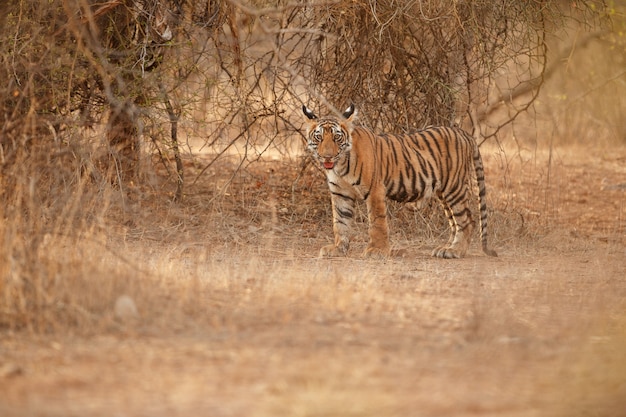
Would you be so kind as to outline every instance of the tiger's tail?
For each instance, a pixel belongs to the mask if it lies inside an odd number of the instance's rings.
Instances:
[[[475,140],[472,140],[474,149],[473,154],[474,165],[479,194],[480,229],[482,248],[483,251],[486,255],[496,257],[498,256],[496,252],[488,247],[487,228],[487,217],[486,190],[484,174],[484,169],[482,159],[478,145]]]

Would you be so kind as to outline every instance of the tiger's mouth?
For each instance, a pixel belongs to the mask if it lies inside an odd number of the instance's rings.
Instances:
[[[333,169],[337,161],[338,157],[339,156],[323,156],[318,154],[317,157],[321,165],[324,169],[329,170]]]

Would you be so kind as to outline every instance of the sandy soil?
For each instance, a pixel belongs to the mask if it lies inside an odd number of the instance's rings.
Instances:
[[[626,408],[626,149],[583,152],[579,149],[562,149],[553,152],[521,151],[510,159],[496,149],[484,152],[493,216],[493,243],[500,257],[484,257],[475,243],[466,260],[434,260],[427,255],[442,237],[439,230],[415,239],[406,230],[418,216],[414,211],[396,210],[392,224],[394,245],[407,249],[407,256],[379,262],[360,258],[365,236],[355,238],[354,250],[347,259],[316,259],[313,254],[329,240],[330,225],[321,225],[312,233],[309,226],[329,217],[309,203],[290,206],[281,199],[274,168],[247,181],[262,195],[277,189],[271,198],[251,204],[249,189],[239,208],[243,214],[260,213],[246,223],[212,222],[223,238],[201,236],[193,226],[208,219],[194,203],[208,195],[191,196],[184,211],[163,207],[161,238],[169,232],[177,237],[159,242],[139,225],[130,228],[119,251],[147,271],[127,278],[142,281],[134,295],[140,317],[124,321],[104,315],[94,330],[79,328],[48,333],[0,330],[0,416],[445,416],[625,416]],[[323,181],[314,173],[298,180],[298,197],[315,200],[317,189],[306,181]],[[141,288],[166,289],[166,298],[142,298]],[[167,220],[177,223],[184,216],[186,224],[170,231]],[[234,212],[225,206],[211,216]]]

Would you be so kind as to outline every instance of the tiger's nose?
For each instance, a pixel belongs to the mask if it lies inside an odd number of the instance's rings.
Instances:
[[[327,160],[332,158],[337,154],[330,149],[320,149],[318,155],[319,153],[320,158],[327,159]]]

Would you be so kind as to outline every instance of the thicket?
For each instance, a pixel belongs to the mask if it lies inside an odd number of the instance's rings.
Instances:
[[[67,245],[106,229],[106,215],[112,194],[127,202],[154,167],[149,162],[153,156],[167,168],[175,185],[174,200],[182,201],[185,193],[184,155],[193,156],[193,149],[202,149],[212,155],[207,167],[227,154],[237,153],[242,164],[254,163],[268,148],[287,149],[300,135],[302,103],[321,113],[337,111],[353,102],[359,107],[361,123],[380,130],[403,131],[434,124],[459,124],[488,140],[532,105],[551,66],[548,60],[549,38],[574,21],[595,28],[609,16],[623,14],[623,6],[594,0],[525,2],[513,0],[440,1],[426,0],[400,2],[392,0],[313,1],[165,0],[7,0],[0,5],[0,233],[0,326],[19,327],[54,310],[71,315],[61,298],[58,260],[49,259],[46,248],[62,236]],[[618,32],[602,32],[598,37],[612,37]]]

